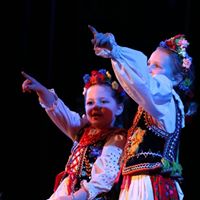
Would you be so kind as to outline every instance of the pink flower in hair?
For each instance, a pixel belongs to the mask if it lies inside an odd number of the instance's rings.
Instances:
[[[170,49],[170,50],[175,52],[179,55],[182,60],[182,67],[186,70],[188,70],[190,67],[192,63],[192,59],[188,54],[186,51],[187,46],[188,48],[189,42],[184,38],[186,37],[182,34],[179,34],[172,37],[169,39],[164,40],[166,41],[161,41],[159,46],[164,47],[162,48]]]

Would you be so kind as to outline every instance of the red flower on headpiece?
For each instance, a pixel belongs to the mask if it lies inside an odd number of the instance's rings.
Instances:
[[[93,85],[98,84],[109,84],[112,88],[112,89],[117,91],[118,92],[122,94],[123,92],[123,90],[116,81],[112,81],[110,73],[104,69],[100,69],[99,71],[95,70],[91,71],[91,77],[89,74],[85,74],[83,78],[85,84],[84,89],[83,95],[84,93],[85,95],[86,89],[87,89]]]
[[[189,69],[191,64],[192,64],[192,58],[187,54],[186,49],[188,47],[189,43],[185,38],[184,34],[178,34],[173,37],[169,38],[171,39],[167,39],[164,41],[160,42],[160,45],[161,47],[169,49],[175,52],[179,55],[182,60],[182,67],[186,70],[188,70]]]

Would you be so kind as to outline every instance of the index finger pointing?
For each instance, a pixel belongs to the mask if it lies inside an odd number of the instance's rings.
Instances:
[[[29,75],[23,71],[21,73],[26,79],[33,80],[33,78]]]
[[[93,26],[89,25],[88,26],[88,27],[93,34],[97,34],[98,32],[97,31]]]

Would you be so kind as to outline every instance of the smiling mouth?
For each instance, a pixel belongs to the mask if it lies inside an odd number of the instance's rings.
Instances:
[[[101,114],[93,114],[92,117],[101,117],[103,115]]]
[[[102,113],[94,113],[90,116],[95,119],[95,118],[99,118],[103,116]]]

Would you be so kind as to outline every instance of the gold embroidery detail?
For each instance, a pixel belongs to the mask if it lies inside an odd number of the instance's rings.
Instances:
[[[139,127],[137,127],[135,131],[134,132],[134,133],[131,137],[131,142],[128,154],[129,154],[128,157],[129,158],[130,156],[135,154],[138,148],[139,144],[143,141],[143,137],[146,131],[147,130],[143,130]]]

